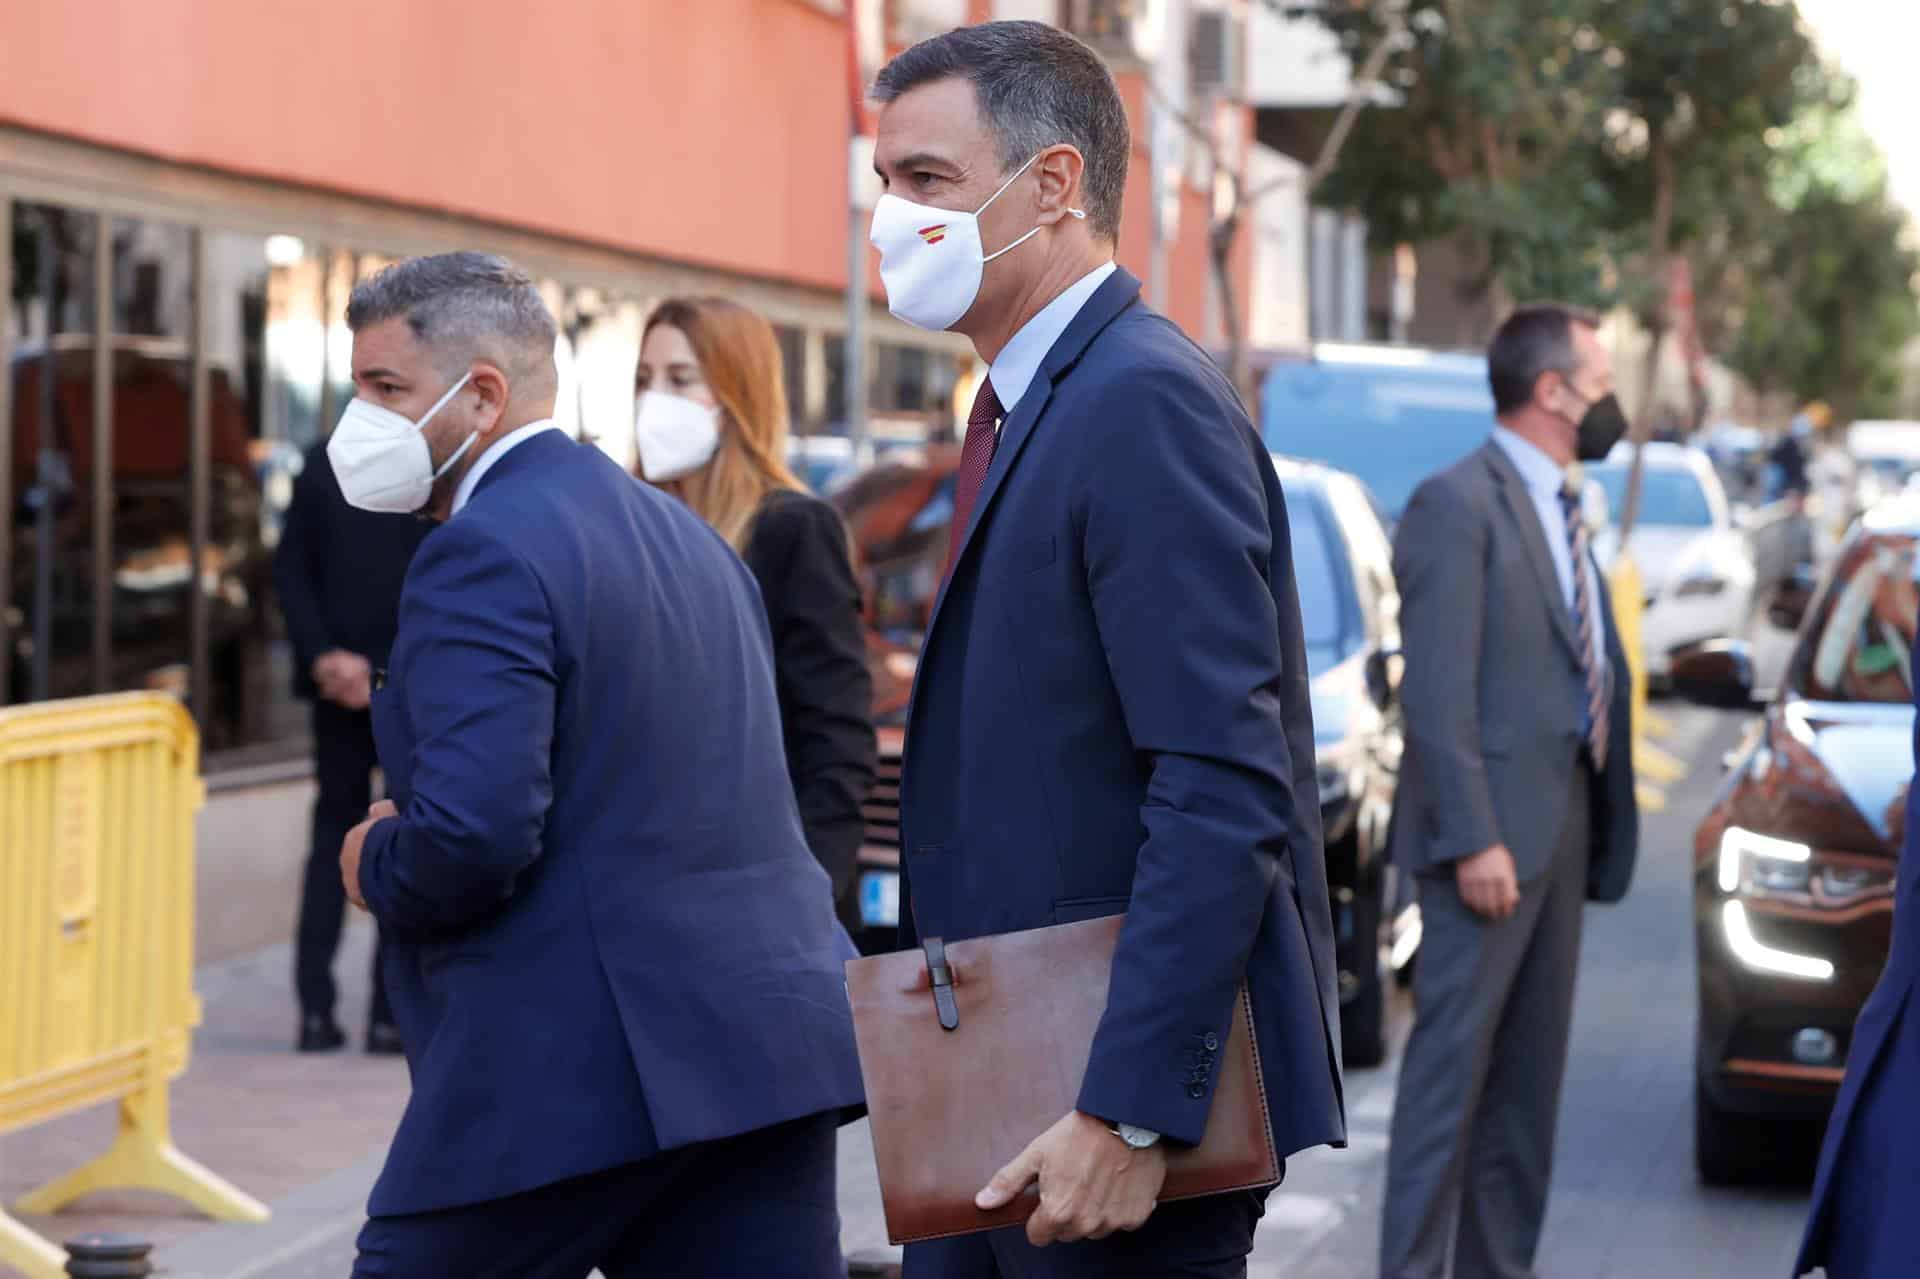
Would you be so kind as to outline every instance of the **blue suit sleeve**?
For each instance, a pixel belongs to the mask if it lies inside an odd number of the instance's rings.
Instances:
[[[1224,1039],[1273,885],[1294,875],[1286,839],[1295,819],[1290,760],[1282,719],[1283,643],[1270,573],[1274,525],[1285,513],[1269,507],[1252,428],[1225,384],[1159,372],[1114,379],[1096,413],[1107,423],[1085,500],[1084,567],[1100,637],[1134,749],[1150,771],[1127,921],[1116,952],[1108,1004],[1095,1038],[1077,1108],[1099,1118],[1141,1126],[1195,1144],[1203,1136],[1215,1082],[1209,1045]],[[1290,565],[1278,577],[1291,590]]]
[[[552,794],[550,765],[557,681],[552,617],[545,592],[523,559],[488,529],[456,519],[426,541],[410,572],[400,619],[408,656],[385,695],[400,697],[415,736],[407,804],[398,816],[373,826],[363,848],[359,886],[373,916],[403,933],[444,932],[484,917],[512,895],[518,876],[538,858]]]

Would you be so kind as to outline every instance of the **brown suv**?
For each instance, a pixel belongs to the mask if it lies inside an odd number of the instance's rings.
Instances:
[[[1711,1184],[1739,1182],[1804,1170],[1842,1077],[1853,1023],[1883,966],[1889,946],[1897,856],[1903,839],[1906,794],[1913,771],[1912,649],[1920,594],[1916,581],[1920,502],[1903,501],[1876,508],[1857,524],[1804,616],[1782,686],[1729,761],[1729,774],[1695,836],[1695,903],[1699,1010],[1696,1052],[1696,1159],[1700,1176]],[[1743,643],[1721,640],[1675,658],[1675,692],[1703,704],[1738,707],[1754,704],[1752,661]],[[1798,609],[1790,603],[1775,618],[1791,624]]]

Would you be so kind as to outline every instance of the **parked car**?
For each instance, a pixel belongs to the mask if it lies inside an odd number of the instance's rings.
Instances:
[[[1912,659],[1917,605],[1916,550],[1920,548],[1920,499],[1907,498],[1877,508],[1857,523],[1802,620],[1781,687],[1728,763],[1730,772],[1696,833],[1694,893],[1699,1007],[1696,1049],[1695,1150],[1699,1174],[1708,1183],[1733,1183],[1781,1172],[1804,1172],[1813,1157],[1815,1137],[1841,1082],[1855,1017],[1879,976],[1889,948],[1896,868],[1913,765]],[[1674,691],[1702,704],[1745,708],[1755,696],[1751,653],[1742,641],[1717,641],[1674,659]],[[1791,600],[1775,604],[1779,622],[1793,622]]]
[[[1920,422],[1906,421],[1862,420],[1853,423],[1846,429],[1846,448],[1858,465],[1862,502],[1871,505],[1886,497],[1900,494],[1920,471]]]
[[[1470,453],[1490,437],[1495,413],[1484,357],[1389,345],[1326,343],[1317,345],[1308,359],[1276,359],[1266,372],[1261,390],[1262,432],[1267,446],[1276,453],[1316,461],[1358,477],[1381,503],[1391,522],[1396,521],[1419,482]]]
[[[1419,942],[1419,916],[1410,886],[1388,866],[1388,837],[1404,739],[1395,698],[1400,672],[1399,599],[1392,572],[1390,543],[1374,500],[1355,477],[1317,464],[1275,457],[1285,495],[1310,676],[1319,798],[1335,935],[1345,1063],[1354,1067],[1378,1066],[1388,1051],[1388,970],[1409,965]]]
[[[1338,950],[1345,1050],[1349,1065],[1376,1065],[1387,1052],[1385,970],[1410,963],[1419,940],[1418,910],[1403,904],[1411,895],[1385,865],[1386,840],[1402,742],[1392,696],[1398,680],[1397,594],[1394,590],[1389,546],[1376,505],[1356,479],[1321,466],[1276,459],[1287,500],[1313,687],[1319,785]],[[865,596],[880,742],[880,779],[867,806],[868,840],[860,855],[861,948],[868,953],[891,945],[899,911],[898,785],[905,713],[913,672],[944,566],[959,450],[944,445],[930,450],[924,461],[883,463],[850,482],[835,499],[850,527]]]
[[[1755,600],[1756,570],[1748,535],[1735,524],[1719,477],[1705,452],[1675,443],[1645,444],[1640,506],[1631,539],[1633,557],[1645,590],[1645,612],[1642,619],[1644,657],[1649,677],[1657,683],[1665,681],[1671,652],[1711,639],[1743,636]],[[1609,524],[1594,540],[1601,563],[1610,564],[1617,549],[1617,533],[1631,468],[1632,447],[1622,444],[1606,462],[1587,465],[1585,476],[1605,493]]]

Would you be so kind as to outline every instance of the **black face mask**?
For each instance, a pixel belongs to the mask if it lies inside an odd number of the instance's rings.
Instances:
[[[1610,393],[1594,401],[1576,425],[1576,456],[1581,462],[1603,461],[1626,433],[1628,424],[1616,396]]]

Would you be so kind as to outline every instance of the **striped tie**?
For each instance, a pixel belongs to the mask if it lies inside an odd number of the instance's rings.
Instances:
[[[1600,623],[1589,578],[1589,534],[1583,515],[1580,495],[1570,482],[1560,493],[1568,541],[1572,554],[1574,584],[1574,614],[1587,696],[1587,742],[1594,768],[1604,770],[1607,759],[1610,672],[1596,655],[1595,629]]]

